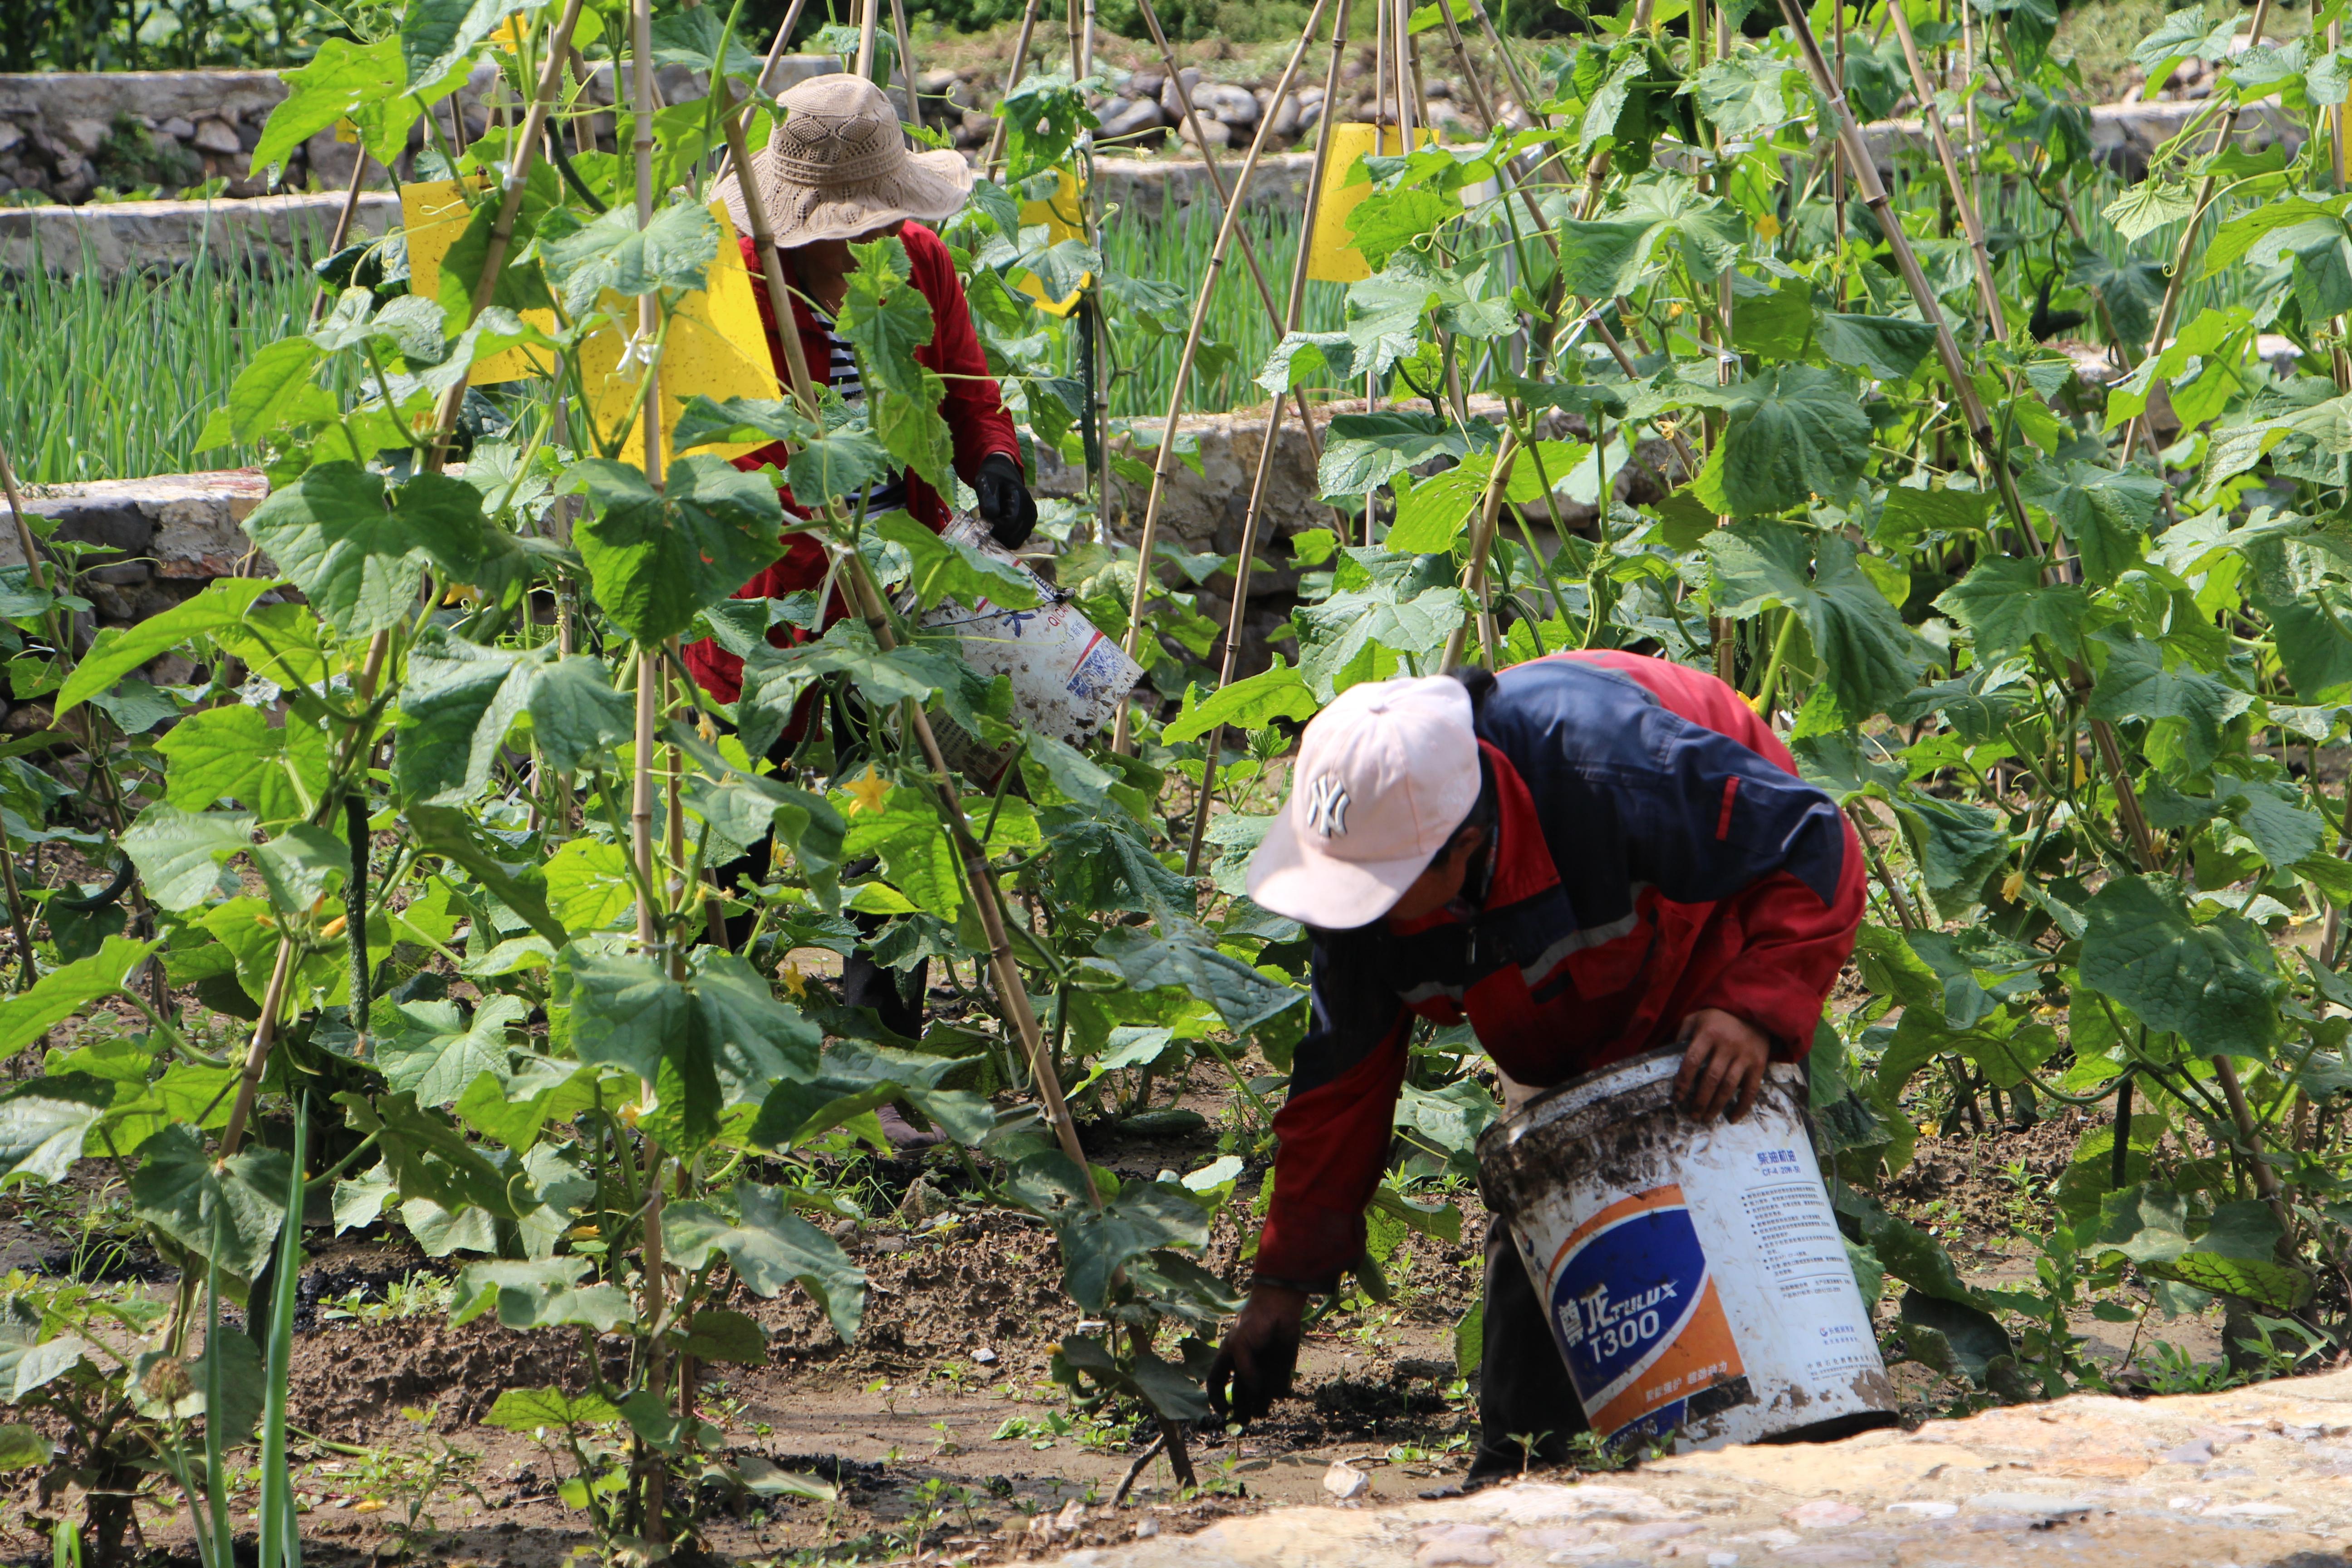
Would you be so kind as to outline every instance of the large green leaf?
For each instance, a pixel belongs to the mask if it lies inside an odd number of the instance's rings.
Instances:
[[[1702,195],[1686,177],[1658,174],[1634,184],[1622,206],[1600,222],[1563,222],[1558,226],[1561,270],[1570,292],[1599,300],[1636,292],[1663,242],[1675,244],[1695,277],[1710,279],[1738,258],[1746,224],[1737,207],[1718,198]]]
[[[524,711],[547,660],[526,652],[468,643],[431,627],[411,653],[401,699],[401,727],[394,755],[393,784],[398,796],[427,805],[459,805],[484,787],[516,718]]]
[[[2005,823],[1998,812],[1963,801],[1948,801],[1922,793],[1906,793],[1897,803],[1902,824],[1927,887],[1942,912],[1955,917],[1976,901],[1984,879],[2007,858],[2011,846]]]
[[[589,493],[593,511],[575,527],[574,540],[592,579],[597,598],[619,626],[642,646],[653,646],[688,629],[698,614],[725,599],[776,557],[782,513],[773,486],[709,454],[681,457],[669,468],[663,489],[653,489],[640,469],[604,458],[586,459],[571,469],[567,487]]]
[[[2079,965],[2083,985],[2124,1005],[2154,1029],[2178,1034],[2198,1053],[2263,1057],[2275,1037],[2284,984],[2270,964],[2260,931],[2231,915],[2201,927],[2191,922],[2179,895],[2168,885],[2139,877],[2119,877],[2107,883],[2085,907],[2087,921]]]
[[[102,629],[59,689],[55,712],[60,721],[78,704],[112,689],[123,677],[183,643],[239,623],[257,599],[279,584],[273,579],[230,577],[214,580],[201,592],[173,608],[128,627]]]
[[[2240,1297],[2277,1312],[2294,1312],[2305,1306],[2315,1292],[2313,1279],[2304,1270],[2274,1260],[2242,1258],[2193,1250],[2167,1262],[2142,1264],[2143,1271],[2214,1294]]]
[[[723,1254],[744,1286],[761,1298],[774,1298],[787,1284],[799,1283],[826,1312],[843,1340],[854,1342],[862,1320],[867,1279],[829,1237],[792,1212],[782,1190],[744,1181],[733,1190],[740,1221],[730,1221],[709,1203],[695,1201],[673,1204],[665,1212],[665,1242],[671,1257],[683,1268],[700,1269],[714,1252]]]
[[[383,476],[349,461],[318,463],[263,502],[244,521],[244,531],[291,578],[323,619],[342,637],[363,636],[405,625],[416,615],[418,595],[427,563],[463,564],[480,561],[486,551],[479,490],[445,476],[423,475],[406,484],[387,505]]]
[[[121,837],[121,847],[137,867],[149,897],[166,910],[181,911],[205,901],[218,889],[223,879],[222,863],[234,854],[252,848],[255,818],[247,813],[188,813],[163,801],[149,805]]]
[[[1728,411],[1722,438],[1694,485],[1695,494],[1718,512],[1738,517],[1775,514],[1818,500],[1842,502],[1850,495],[1868,459],[1872,424],[1843,375],[1816,367],[1784,364],[1727,390]]]
[[[1300,606],[1293,615],[1300,638],[1300,673],[1318,701],[1327,701],[1349,686],[1396,675],[1400,658],[1425,660],[1441,649],[1465,615],[1465,596],[1454,585],[1430,586],[1403,600],[1391,585],[1383,584],[1370,589],[1341,591],[1317,604]]]
[[[0,1092],[0,1186],[22,1177],[54,1183],[64,1180],[82,1153],[88,1133],[106,1113],[116,1096],[116,1086],[101,1079],[79,1072],[29,1080]]]
[[[1816,315],[1814,343],[1830,362],[1885,382],[1897,383],[1908,380],[1935,350],[1935,331],[1922,322],[1898,318],[1823,311]]]
[[[657,209],[648,226],[640,230],[634,207],[617,205],[574,230],[542,241],[546,274],[561,291],[566,311],[575,317],[594,310],[604,290],[633,298],[660,289],[691,289],[702,287],[717,253],[720,229],[700,203],[684,199]]]
[[[1857,726],[1912,689],[1924,665],[1923,647],[1885,598],[1857,566],[1854,547],[1837,533],[1811,535],[1780,522],[1749,522],[1714,531],[1704,542],[1710,559],[1713,595],[1720,614],[1748,616],[1771,604],[1780,604],[1801,617],[1824,666],[1822,684],[1808,705],[1799,732]]]
[[[611,1402],[596,1393],[568,1394],[559,1387],[532,1389],[510,1388],[501,1393],[483,1420],[484,1424],[527,1435],[541,1427],[562,1433],[575,1426],[587,1427],[616,1425],[622,1415]]]
[[[882,537],[907,549],[912,563],[908,587],[917,595],[920,606],[928,610],[948,597],[977,609],[984,605],[1006,611],[1031,608],[1040,602],[1034,581],[1016,567],[971,546],[941,537],[903,511],[894,511],[874,521],[872,526]]]
[[[2036,562],[2001,556],[1982,557],[1961,582],[1945,592],[1936,603],[1971,632],[1980,658],[1993,662],[2028,648],[2035,637],[2047,637],[2057,653],[2068,657],[2078,649],[2088,603],[2083,588],[2073,584],[2043,585],[2042,566]]]
[[[1303,994],[1262,974],[1249,965],[1218,950],[1207,931],[1181,919],[1162,919],[1151,933],[1134,927],[1114,926],[1097,940],[1090,965],[1113,971],[1139,991],[1177,985],[1214,1007],[1235,1034],[1244,1034],[1305,1000]]]
[[[522,1022],[530,1008],[518,997],[496,995],[486,998],[468,1019],[458,1003],[448,1000],[381,1004],[370,1022],[375,1039],[376,1063],[393,1089],[415,1093],[420,1104],[439,1107],[452,1104],[485,1072],[503,1074],[507,1067],[508,1030]]]
[[[706,1145],[718,1133],[720,1111],[730,1106],[758,1101],[778,1079],[810,1078],[816,1073],[819,1029],[797,1010],[775,999],[767,984],[740,958],[706,948],[698,950],[695,967],[684,981],[671,979],[665,966],[648,957],[599,954],[575,945],[562,956],[573,985],[572,1045],[583,1062],[609,1066],[656,1085],[657,1105],[647,1109],[666,1142],[684,1152]]]
[[[2183,663],[2169,668],[2166,646],[2139,637],[2125,627],[2110,627],[2096,634],[2092,641],[2106,650],[2089,709],[2094,717],[2114,721],[2138,721],[2152,726],[2151,752],[2173,752],[2183,768],[2196,772],[2210,764],[2220,753],[2223,727],[2252,706],[2253,695]]]
[[[28,990],[0,1000],[0,1055],[12,1056],[37,1042],[55,1025],[85,1011],[90,1003],[124,989],[143,962],[161,946],[160,942],[134,941],[113,935],[105,939],[98,952],[49,972]]]
[[[2020,493],[2032,505],[2043,510],[2076,546],[2087,578],[2095,584],[2109,584],[2139,563],[2147,530],[2164,496],[2164,482],[2154,476],[2129,469],[2118,470],[2077,458],[2062,463],[2042,461],[2032,464],[2018,479]]]
[[[210,1258],[227,1272],[249,1280],[268,1256],[283,1217],[290,1161],[282,1152],[247,1148],[225,1162],[216,1162],[192,1128],[173,1125],[148,1140],[129,1187],[131,1211],[197,1257]]]
[[[412,1202],[422,1201],[456,1216],[478,1210],[487,1218],[518,1220],[541,1206],[528,1177],[516,1164],[502,1169],[466,1139],[461,1130],[442,1113],[419,1106],[412,1092],[385,1092],[371,1098],[347,1090],[332,1098],[345,1108],[347,1124],[363,1136],[374,1136],[400,1197]]]
[[[399,94],[406,82],[400,41],[387,37],[364,46],[332,37],[322,38],[308,64],[280,74],[289,94],[271,110],[249,158],[249,167],[256,172],[279,170],[295,149],[311,136],[330,129],[364,108]]]
[[[1236,681],[1202,699],[1197,686],[1188,685],[1181,712],[1161,731],[1161,742],[1169,745],[1201,739],[1220,723],[1245,731],[1258,730],[1278,719],[1305,721],[1319,710],[1313,692],[1297,669],[1287,667],[1278,652],[1268,669]]]
[[[1743,140],[1791,117],[1783,86],[1790,69],[1788,62],[1759,52],[1743,52],[1709,63],[1697,73],[1695,89],[1700,112],[1727,137]]]
[[[1462,457],[1469,450],[1465,436],[1434,416],[1388,408],[1375,413],[1336,415],[1327,426],[1317,485],[1321,494],[1358,496],[1393,479],[1397,474],[1439,456]]]
[[[937,373],[916,359],[916,351],[931,342],[934,328],[929,302],[910,281],[911,268],[902,242],[895,236],[851,247],[856,261],[837,321],[839,333],[855,346],[869,395],[868,409],[875,434],[890,454],[941,491],[951,489],[952,437],[940,412],[946,384]]]
[[[452,1305],[452,1324],[464,1324],[495,1307],[501,1326],[517,1331],[578,1324],[605,1334],[635,1321],[635,1310],[627,1292],[610,1283],[580,1283],[592,1265],[587,1258],[568,1256],[535,1261],[494,1261],[470,1264],[459,1272]]]
[[[325,731],[289,716],[282,725],[274,727],[262,709],[237,703],[190,712],[156,742],[156,749],[168,759],[165,800],[185,810],[205,811],[226,799],[247,807],[265,824],[305,818],[330,775],[329,740]]]

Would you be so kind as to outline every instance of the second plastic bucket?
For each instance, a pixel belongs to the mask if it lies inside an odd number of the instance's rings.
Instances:
[[[1681,1051],[1670,1047],[1579,1079],[1542,1094],[1480,1139],[1481,1184],[1490,1210],[1507,1216],[1593,1430],[1614,1443],[1674,1434],[1693,1446],[1836,1437],[1896,1421],[1896,1403],[1822,1183],[1801,1109],[1803,1078],[1793,1065],[1771,1068],[1752,1112],[1740,1123],[1695,1121],[1672,1103]]]

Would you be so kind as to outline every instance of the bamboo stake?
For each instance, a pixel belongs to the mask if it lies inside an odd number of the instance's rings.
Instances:
[[[2150,355],[2160,353],[2171,333],[2189,264],[2193,258],[2203,218],[2219,192],[2219,176],[2209,173],[2201,181],[2189,216],[2183,228],[2149,345]],[[2128,463],[2144,436],[2153,441],[2152,405],[2158,388],[2165,384],[2163,377],[2153,378],[2148,389],[2149,406],[2127,423],[2122,457]],[[2234,129],[2235,109],[2223,110],[2208,156],[2217,155],[2225,146]],[[2259,45],[2266,26],[2271,0],[2259,0],[2250,25],[2249,45]]]
[[[637,650],[633,772],[632,846],[640,877],[636,935],[649,955],[659,955],[670,937],[657,917],[652,837],[654,731],[664,678],[658,648],[640,646]],[[667,1404],[668,1300],[664,1272],[664,1153],[656,1139],[645,1138],[646,1204],[642,1223],[641,1262],[645,1305],[641,1314],[648,1325],[646,1369],[647,1389]],[[654,209],[653,68],[650,0],[633,0],[631,45],[637,214],[641,231],[650,227]],[[660,367],[654,345],[660,331],[659,295],[647,293],[639,301],[638,335],[650,355],[644,401],[643,463],[647,483],[659,491],[664,480]],[[638,1457],[644,1480],[642,1532],[652,1542],[667,1542],[667,1459],[641,1447]],[[656,1087],[649,1079],[641,1085],[645,1105],[654,1104]],[[866,0],[868,43],[874,0]],[[673,954],[669,970],[675,979],[677,966]],[[756,184],[748,178],[740,182],[747,190]]]
[[[1246,509],[1223,637],[1223,645],[1215,690],[1224,689],[1234,679],[1248,604],[1248,594],[1265,495],[1284,417],[1286,404],[1278,398],[1270,402]],[[1187,879],[1197,878],[1225,726],[1221,721],[1208,732],[1202,756],[1202,776],[1196,798],[1184,872]]]
[[[1833,288],[1838,310],[1843,311],[1846,302],[1844,250],[1847,216],[1847,176],[1843,145],[1833,143],[1832,151],[1832,180],[1834,239]],[[1834,66],[1838,81],[1843,84],[1847,68],[1846,29],[1844,13],[1846,0],[1832,0]]]
[[[932,773],[940,805],[973,888],[973,901],[990,947],[990,961],[1001,1003],[1023,1046],[1062,1150],[1084,1170],[1088,1167],[1040,1027],[1010,949],[998,892],[988,872],[986,852],[971,836],[949,770],[923,712],[909,702],[907,720]],[[811,419],[820,417],[814,380],[797,329],[769,216],[756,182],[740,183],[755,249],[776,313],[793,396]],[[879,592],[866,574],[863,558],[851,556],[851,583],[878,645],[887,650],[898,644]],[[730,115],[720,117],[739,161],[749,168],[741,128]]]
[[[496,283],[509,247],[530,169],[538,154],[549,112],[559,86],[571,38],[583,6],[583,0],[568,0],[550,40],[546,60],[520,137],[509,145],[511,163],[498,216],[485,247],[482,272],[470,299],[467,321],[468,327],[495,297]],[[456,424],[469,382],[469,371],[461,368],[455,382],[443,395],[434,412],[434,431],[425,452],[425,470],[438,473],[446,460],[447,439]],[[639,155],[645,180],[650,184],[651,109],[641,105],[637,112],[638,135],[646,142]]]
[[[2013,524],[2039,552],[2040,545],[1971,374],[1903,227],[1891,208],[1889,197],[1841,86],[1831,79],[1829,68],[1799,0],[1779,0],[1783,17],[1800,46],[1817,89],[1829,104],[1838,137],[1864,200],[1875,215],[1894,253],[1900,272],[1924,320],[1934,331],[1938,356],[1971,435],[1984,453]]]
[[[899,56],[899,68],[908,113],[906,122],[919,129],[923,125],[923,118],[916,87],[914,54],[902,0],[890,0],[893,33]]]
[[[1464,587],[1473,600],[1473,612],[1483,620],[1486,614],[1486,561],[1517,457],[1520,450],[1516,421],[1505,433],[1483,496],[1479,515],[1472,534],[1470,561],[1465,572]],[[1439,666],[1440,671],[1459,665],[1465,647],[1471,616],[1467,614],[1448,637]]]
[[[1218,278],[1243,211],[1242,202],[1269,139],[1272,116],[1261,117],[1251,148],[1236,178],[1233,198],[1223,215],[1180,354],[1139,537],[1138,572],[1123,647],[1131,658],[1140,646],[1146,605],[1154,578],[1153,557],[1160,509],[1173,459],[1178,425],[1190,376]],[[1286,64],[1272,96],[1276,103],[1286,95],[1332,0],[1318,0]],[[1113,741],[1114,750],[1123,754],[1131,750],[1129,705],[1122,699]]]
[[[871,79],[878,19],[878,0],[860,0],[860,37],[855,68],[858,76]]]
[[[1972,256],[1980,304],[1991,334],[2016,342],[2016,332],[2006,321],[1976,204],[1961,174],[1947,134],[1932,85],[1917,50],[1912,28],[1900,0],[1890,0],[1888,10],[1906,58],[1922,113],[1948,184],[1953,195]]]
[[[277,1023],[282,1010],[292,962],[294,944],[291,936],[281,935],[262,1005],[241,1073],[237,1091],[221,1141],[221,1159],[226,1160],[239,1149],[272,1046]]]
[[[1202,122],[1189,89],[1182,83],[1179,66],[1150,0],[1139,0],[1140,12],[1179,100],[1183,119],[1192,124],[1203,165],[1222,209],[1232,204],[1214,150],[1202,132]],[[1251,274],[1271,323],[1279,333],[1297,330],[1296,322],[1286,325],[1259,260],[1255,245],[1245,231],[1238,236],[1243,258]],[[1320,465],[1320,444],[1303,388],[1293,389],[1306,433],[1311,462]],[[1311,186],[1307,207],[1309,228],[1314,205]],[[1326,139],[1318,137],[1318,148]]]
[[[1217,686],[1220,691],[1234,679],[1247,604],[1249,582],[1270,473],[1284,416],[1283,400],[1272,399],[1247,505]],[[1307,186],[1307,218],[1298,231],[1286,312],[1278,325],[1285,333],[1297,330],[1303,317],[1316,201],[1328,173],[1332,138],[1319,135]],[[1203,772],[1189,839],[1185,874],[1188,879],[1197,876],[1225,726],[1221,723],[1211,731],[1203,753]],[[1325,113],[1328,117],[1339,81],[1353,0],[1339,0],[1326,80]],[[1148,18],[1150,0],[1143,0]],[[1301,397],[1302,419],[1307,411]]]
[[[999,101],[999,109],[988,148],[981,165],[984,177],[993,180],[1003,155],[1007,132],[1002,101],[1017,88],[1025,69],[1026,60],[1042,0],[1027,0],[1017,34],[1013,56]]]
[[[741,110],[741,126],[748,136],[749,125],[759,110],[759,95],[766,93],[776,67],[788,46],[789,39],[803,13],[807,0],[792,0],[787,11],[765,56],[751,95]],[[739,167],[730,145],[717,165],[712,181],[714,186],[734,168]]]

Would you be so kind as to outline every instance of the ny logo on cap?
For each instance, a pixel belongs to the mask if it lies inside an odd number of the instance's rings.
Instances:
[[[1344,836],[1347,831],[1345,819],[1350,798],[1344,783],[1338,775],[1327,773],[1316,778],[1308,787],[1307,804],[1307,825],[1326,838]]]

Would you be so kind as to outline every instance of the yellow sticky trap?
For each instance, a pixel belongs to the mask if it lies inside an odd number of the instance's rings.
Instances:
[[[661,387],[666,448],[687,401],[700,395],[720,403],[730,397],[774,400],[782,395],[766,334],[735,230],[722,203],[709,207],[721,233],[705,289],[687,293],[673,310],[662,355]],[[631,416],[642,371],[640,359],[622,365],[635,329],[635,311],[625,298],[607,292],[601,304],[615,319],[580,345],[580,367],[595,426],[608,439],[628,426],[620,461],[643,463],[643,417]],[[436,296],[442,262],[465,228],[468,212],[453,182],[402,186],[403,216],[407,233],[413,293]],[[478,385],[553,374],[554,365],[544,350],[518,346],[476,363],[469,380]],[[730,458],[758,450],[765,442],[744,442],[696,448]],[[552,335],[558,329],[552,311],[524,311],[526,321]]]
[[[710,209],[720,229],[719,250],[707,275],[708,289],[688,293],[672,312],[659,369],[666,456],[675,457],[674,432],[687,402],[699,395],[722,404],[730,397],[775,401],[782,395],[737,235],[723,204],[713,203]],[[603,307],[622,319],[592,335],[580,350],[583,380],[592,400],[596,424],[609,440],[625,419],[630,429],[619,457],[624,463],[643,463],[643,417],[630,417],[643,370],[639,363],[621,364],[626,341],[635,331],[635,312],[622,298],[607,293]],[[758,451],[767,441],[701,446],[695,450],[730,458]]]
[[[1347,184],[1349,174],[1367,154],[1394,155],[1404,151],[1402,135],[1395,127],[1345,122],[1329,128],[1333,140],[1325,181],[1317,196],[1307,270],[1309,279],[1349,283],[1370,277],[1370,269],[1355,246],[1348,220],[1371,190],[1369,184]],[[1423,126],[1414,132],[1416,147],[1435,144],[1435,132]]]
[[[441,268],[448,251],[464,235],[471,211],[456,182],[438,181],[401,185],[399,192],[410,267],[412,293],[431,299],[437,297]],[[468,378],[473,384],[485,385],[553,374],[554,364],[547,351],[523,346],[502,352],[475,363]],[[527,323],[551,335],[560,331],[552,312],[546,310],[522,312]]]
[[[1073,171],[1064,168],[1057,171],[1057,188],[1051,197],[1022,203],[1021,222],[1024,226],[1045,226],[1048,247],[1073,238],[1082,238],[1085,231],[1082,189]],[[1033,274],[1026,275],[1018,286],[1021,291],[1030,296],[1041,310],[1066,320],[1094,279],[1090,272],[1083,275],[1080,287],[1060,300],[1047,300],[1042,282]]]

